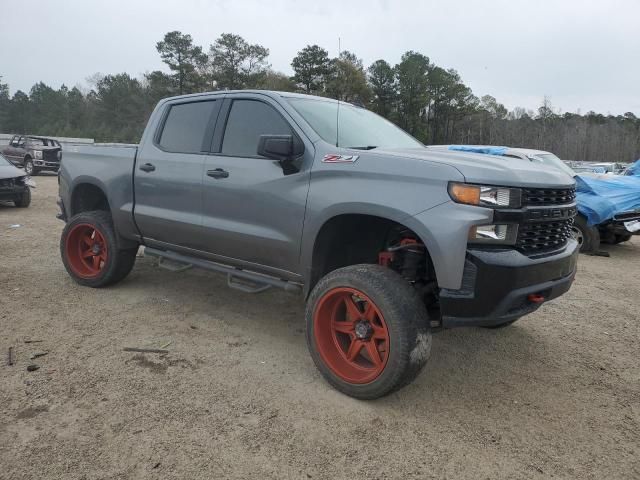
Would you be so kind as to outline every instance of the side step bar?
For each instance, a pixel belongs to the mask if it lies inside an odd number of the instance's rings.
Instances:
[[[145,254],[165,259],[184,264],[186,269],[192,266],[227,274],[227,282],[230,287],[235,288],[248,293],[258,293],[265,290],[270,287],[277,287],[292,293],[298,293],[302,290],[301,285],[277,278],[256,273],[224,265],[214,262],[173,252],[155,249],[156,248],[145,247]],[[183,269],[177,269],[178,272]]]

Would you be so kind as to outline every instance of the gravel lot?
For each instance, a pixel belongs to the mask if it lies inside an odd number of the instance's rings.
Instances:
[[[197,270],[177,274],[156,267],[153,258],[139,258],[133,273],[122,284],[96,291],[73,284],[60,262],[58,244],[63,223],[55,219],[56,177],[40,176],[30,209],[0,208],[0,479],[59,478],[70,479],[123,478],[328,478],[640,478],[640,293],[640,240],[606,248],[611,258],[581,256],[576,283],[568,294],[504,330],[458,329],[435,335],[431,360],[415,383],[393,395],[374,402],[359,402],[335,392],[323,381],[311,362],[304,340],[302,299],[277,290],[254,296],[226,288],[226,278]],[[168,356],[122,352],[125,346],[159,346],[170,342]],[[6,366],[7,348],[14,348],[17,365]],[[28,360],[36,350],[50,352],[37,360]],[[36,372],[26,371],[30,362],[41,366]]]

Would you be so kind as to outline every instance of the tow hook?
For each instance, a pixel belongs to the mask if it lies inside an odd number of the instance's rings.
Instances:
[[[527,298],[529,302],[539,304],[544,302],[545,301],[545,297],[543,295],[537,294],[529,294]]]

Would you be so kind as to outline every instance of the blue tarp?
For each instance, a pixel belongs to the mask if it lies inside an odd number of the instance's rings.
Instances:
[[[448,150],[469,152],[476,153],[495,155],[502,155],[509,149],[506,147],[496,147],[494,146],[488,147],[472,146],[460,145],[449,145]]]
[[[589,225],[596,225],[611,219],[615,215],[627,211],[640,209],[640,175],[624,176],[608,176],[604,178],[596,178],[579,175],[575,177],[577,188],[577,210],[586,217]]]

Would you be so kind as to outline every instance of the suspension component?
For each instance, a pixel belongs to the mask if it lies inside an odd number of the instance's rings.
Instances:
[[[389,247],[384,251],[380,252],[378,256],[378,264],[394,269],[409,281],[415,282],[424,276],[426,264],[425,251],[425,245],[413,238],[406,237],[401,239],[399,243]]]

